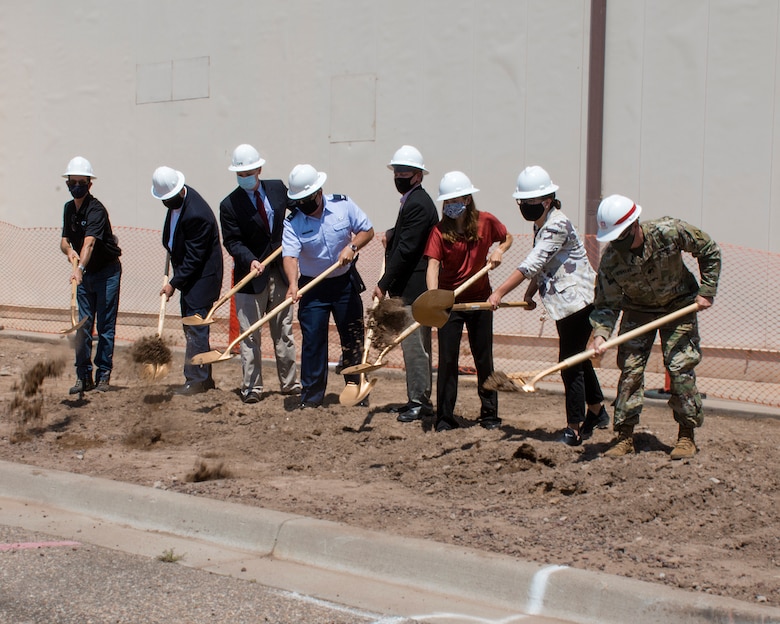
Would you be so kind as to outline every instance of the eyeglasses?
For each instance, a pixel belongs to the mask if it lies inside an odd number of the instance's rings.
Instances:
[[[89,179],[77,180],[70,179],[66,180],[66,182],[67,187],[70,188],[80,185],[87,185],[91,182],[90,181]]]

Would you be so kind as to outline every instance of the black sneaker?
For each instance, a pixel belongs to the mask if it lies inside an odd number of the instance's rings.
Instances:
[[[261,396],[259,392],[252,390],[245,393],[242,393],[241,398],[242,402],[246,404],[255,404],[260,402]]]
[[[608,428],[610,421],[609,415],[603,405],[600,411],[597,415],[588,409],[586,417],[581,426],[581,435],[582,439],[589,439],[592,435],[595,428],[604,429]]]
[[[564,431],[562,435],[559,439],[559,441],[567,445],[572,446],[578,446],[582,444],[582,438],[571,428],[567,427]]]
[[[91,391],[95,388],[94,382],[92,380],[91,376],[82,379],[78,379],[74,385],[69,390],[69,395],[73,395],[80,394]]]

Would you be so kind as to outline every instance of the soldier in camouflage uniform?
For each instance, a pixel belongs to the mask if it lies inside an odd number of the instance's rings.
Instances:
[[[720,248],[706,233],[679,219],[666,217],[640,224],[638,218],[642,209],[627,197],[613,195],[604,199],[599,206],[597,240],[610,243],[601,258],[596,284],[594,309],[590,316],[594,336],[591,345],[599,356],[604,352],[602,345],[610,337],[622,309],[621,334],[696,302],[700,311],[709,308],[716,293],[721,266]],[[703,423],[701,396],[697,390],[694,368],[702,360],[696,314],[692,313],[659,328],[664,364],[670,376],[670,406],[679,425],[678,440],[670,455],[672,459],[690,458],[695,454],[694,429]],[[619,346],[617,360],[621,373],[615,405],[614,426],[617,437],[605,456],[618,457],[634,452],[633,431],[642,410],[645,368],[656,336],[652,330]],[[701,285],[684,265],[682,251],[690,253],[698,260]]]

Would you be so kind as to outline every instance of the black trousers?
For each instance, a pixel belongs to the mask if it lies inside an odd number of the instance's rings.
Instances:
[[[599,382],[591,361],[586,361],[561,371],[561,375],[565,390],[566,414],[568,424],[575,424],[584,421],[586,413],[586,404],[596,404],[603,401],[603,396]],[[584,308],[563,319],[555,322],[559,336],[559,362],[586,349],[592,330],[589,319],[593,306],[589,305]]]
[[[462,333],[465,325],[478,377],[478,392],[481,403],[481,417],[493,417],[498,415],[498,392],[485,390],[481,387],[493,370],[493,310],[480,310],[478,311],[453,311],[445,325],[438,332],[437,415],[437,421],[441,420],[452,421],[458,392],[458,363]]]

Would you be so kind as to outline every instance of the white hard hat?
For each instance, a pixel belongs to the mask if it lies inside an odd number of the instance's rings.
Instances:
[[[160,166],[154,172],[152,178],[152,183],[151,194],[157,199],[162,200],[166,200],[178,194],[184,186],[185,180],[183,173],[166,166]]]
[[[519,174],[516,186],[516,190],[513,194],[514,199],[530,199],[540,197],[544,197],[553,193],[559,189],[552,181],[546,170],[539,166],[534,165],[527,167]]]
[[[396,166],[404,166],[419,169],[423,171],[425,176],[429,173],[425,168],[422,155],[418,149],[409,145],[404,145],[395,152],[392,159],[388,165],[388,168],[392,170]]]
[[[250,171],[263,166],[266,161],[262,158],[257,150],[252,146],[248,144],[241,144],[233,150],[231,165],[227,168],[231,171],[238,172]]]
[[[642,208],[629,198],[619,195],[610,195],[600,202],[597,212],[597,223],[598,227],[596,239],[600,242],[608,242],[616,239],[640,216]]]
[[[289,176],[288,183],[288,191],[287,195],[289,199],[296,200],[304,198],[313,194],[322,187],[327,178],[326,173],[317,171],[314,167],[308,164],[299,164],[294,167]]]
[[[91,178],[96,178],[93,172],[93,169],[90,162],[86,159],[80,156],[76,156],[69,161],[66,172],[61,177],[67,177],[73,175],[85,176]]]
[[[472,194],[480,191],[473,186],[470,180],[463,172],[457,171],[452,171],[445,174],[440,182],[439,189],[439,194],[437,201],[445,200]]]

